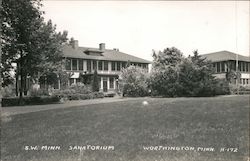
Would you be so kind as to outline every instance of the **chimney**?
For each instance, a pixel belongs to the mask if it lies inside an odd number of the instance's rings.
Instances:
[[[70,40],[69,44],[73,47],[71,48],[77,49],[78,47],[78,40]]]
[[[78,40],[74,40],[72,46],[75,50],[76,49],[78,48]]]
[[[100,43],[99,45],[99,49],[103,51],[105,50],[105,43]]]

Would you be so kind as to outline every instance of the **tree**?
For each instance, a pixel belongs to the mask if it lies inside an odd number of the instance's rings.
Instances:
[[[224,91],[226,91],[229,89],[225,89],[222,93],[221,90],[219,92],[218,88],[227,88],[225,84],[218,80],[217,81],[213,75],[213,73],[214,73],[211,61],[209,61],[199,55],[197,50],[193,51],[194,55],[185,60],[180,66],[180,80],[181,91],[180,93],[184,96],[213,96],[213,95],[225,93]]]
[[[197,49],[194,53],[194,56],[186,58],[182,56],[182,53],[178,49],[174,48],[168,48],[161,52],[161,50],[158,54],[154,53],[153,56],[154,59],[153,64],[153,68],[151,73],[150,82],[150,86],[152,90],[153,94],[173,97],[178,96],[211,96],[217,93],[222,93],[228,90],[224,90],[223,92],[217,90],[218,86],[218,82],[221,86],[226,87],[224,84],[217,81],[213,75],[213,70],[212,63],[199,55]]]
[[[98,77],[97,70],[95,70],[93,75],[92,88],[93,92],[99,92],[99,82]]]
[[[150,77],[150,87],[152,90],[152,94],[157,95],[169,96],[171,97],[179,95],[179,75],[180,69],[179,67],[181,63],[184,59],[183,55],[181,51],[174,47],[170,48],[167,48],[162,51],[157,52],[159,53],[154,52],[153,54],[153,58],[152,71]]]
[[[3,0],[1,13],[2,17],[2,34],[1,34],[3,54],[1,64],[1,70],[6,71],[2,75],[4,82],[8,82],[9,78],[6,73],[10,73],[13,67],[12,63],[14,62],[18,64],[18,68],[16,74],[20,76],[21,80],[20,93],[20,101],[22,97],[24,89],[25,81],[28,76],[37,80],[46,73],[55,71],[60,63],[61,56],[60,53],[60,45],[67,40],[67,32],[59,33],[54,32],[56,27],[50,21],[45,24],[42,16],[43,12],[39,10],[42,6],[42,5],[40,0]]]
[[[137,97],[140,96],[146,96],[148,93],[148,74],[146,70],[139,67],[133,66],[129,66],[129,67],[122,69],[120,77],[120,87],[123,89],[121,89],[124,95]]]
[[[20,97],[21,99],[23,94],[24,88],[24,77],[27,75],[25,71],[25,64],[27,64],[26,59],[31,47],[32,42],[30,38],[31,38],[33,33],[38,30],[43,20],[41,17],[42,12],[39,10],[41,6],[40,0],[28,1],[30,0],[21,0],[17,1],[13,0],[3,0],[1,13],[2,17],[2,32],[1,36],[3,53],[3,58],[1,64],[2,70],[9,71],[13,67],[11,63],[15,62],[19,64],[19,70],[17,71],[21,78]],[[4,80],[5,82],[6,78],[3,74]]]

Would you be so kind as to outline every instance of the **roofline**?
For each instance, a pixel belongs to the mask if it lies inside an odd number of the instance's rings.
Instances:
[[[113,61],[126,62],[131,61],[129,62],[136,63],[151,64],[152,64],[152,61],[144,60],[146,62],[139,61],[141,62],[137,61],[133,61],[127,60],[128,61],[123,60],[125,61],[120,60],[116,60],[104,59],[95,59],[91,58],[93,59],[89,58],[80,58],[68,56],[63,56],[63,58],[67,58],[78,59],[90,60],[105,61]]]

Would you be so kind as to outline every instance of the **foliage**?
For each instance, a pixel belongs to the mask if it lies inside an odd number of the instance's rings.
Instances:
[[[221,95],[230,94],[230,89],[229,82],[225,79],[217,79],[216,82],[215,91],[215,95]]]
[[[181,90],[180,94],[184,96],[211,96],[216,94],[217,83],[218,83],[215,79],[213,75],[213,70],[212,65],[210,61],[208,61],[200,56],[197,51],[194,51],[194,56],[190,58],[186,59],[180,65],[180,82]]]
[[[47,96],[49,96],[49,94],[48,90],[39,88],[40,89],[35,89],[31,88],[29,91],[29,95],[32,97]]]
[[[152,90],[152,95],[159,95],[172,97],[179,96],[212,96],[218,94],[228,94],[228,85],[224,82],[219,81],[214,78],[213,73],[212,63],[199,55],[198,51],[194,51],[194,56],[186,58],[184,58],[179,50],[175,48],[168,48],[161,52],[161,50],[158,54],[154,53],[153,57],[154,59],[153,64],[153,68],[151,74],[149,83]]]
[[[59,97],[55,96],[42,96],[38,97],[38,96],[36,97],[24,97],[22,101],[22,104],[20,104],[20,101],[18,97],[2,98],[2,105],[3,107],[7,106],[11,106],[28,105],[39,105],[44,104],[59,103],[60,99]]]
[[[178,75],[177,68],[166,66],[165,68],[161,67],[161,69],[157,68],[154,68],[151,73],[150,78],[149,85],[152,90],[152,95],[157,95],[174,97],[178,95],[179,90],[177,89],[179,88]]]
[[[167,48],[163,50],[163,52],[159,51],[157,55],[154,51],[153,58],[152,71],[150,76],[149,85],[152,90],[152,94],[155,95],[169,96],[171,97],[178,96],[180,91],[179,89],[180,87],[179,81],[180,67],[179,67],[182,61],[183,63],[184,58],[182,55],[181,51],[176,48],[172,47],[173,48]]]
[[[75,84],[72,84],[69,88],[61,90],[55,90],[53,93],[53,95],[64,99],[67,100],[83,100],[87,99],[102,98],[104,97],[104,94],[101,92],[93,92],[91,91],[91,87],[83,84],[84,83],[79,83]]]
[[[99,82],[98,77],[97,70],[95,70],[93,75],[92,84],[92,91],[94,92],[98,92],[99,90]]]
[[[112,91],[108,91],[110,92],[105,92],[104,97],[114,97],[116,94],[116,92]]]
[[[176,48],[174,47],[170,48],[167,48],[162,51],[159,51],[157,54],[154,50],[153,57],[153,68],[165,68],[165,66],[168,66],[177,67],[178,65],[183,59],[184,58],[182,52]]]
[[[101,92],[94,92],[83,94],[72,92],[68,92],[70,91],[63,93],[55,93],[54,95],[60,98],[63,98],[65,100],[84,100],[89,99],[104,98],[104,94]]]
[[[9,80],[8,74],[13,68],[12,62],[18,63],[16,73],[21,76],[20,93],[20,97],[21,99],[23,94],[24,88],[24,80],[28,75],[36,81],[38,81],[41,76],[46,76],[50,73],[56,71],[61,65],[61,45],[67,41],[67,31],[56,33],[56,26],[52,24],[51,20],[45,23],[42,17],[43,12],[39,10],[42,6],[40,0],[21,0],[17,1],[13,0],[3,0],[1,13],[2,17],[2,34],[1,34],[3,54],[3,58],[1,62],[1,69],[4,71],[2,75],[4,81],[3,85],[8,84]]]
[[[74,93],[85,94],[91,93],[91,87],[82,83],[78,82],[80,83],[73,84],[68,88],[70,89],[72,89],[76,92]]]
[[[29,40],[32,35],[39,27],[41,25],[42,19],[40,16],[43,13],[39,10],[41,6],[40,0],[28,1],[30,0],[18,0],[20,1],[12,0],[2,0],[1,19],[1,25],[2,29],[1,36],[2,58],[1,63],[1,68],[3,81],[3,85],[7,85],[7,82],[10,82],[8,76],[10,72],[13,68],[12,63],[17,61],[25,56],[28,50],[30,50],[30,46],[33,42]],[[25,63],[22,59],[21,63],[23,64]]]
[[[148,84],[147,79],[148,81],[148,75],[146,70],[139,67],[131,66],[129,66],[129,67],[122,70],[121,73],[120,77],[121,79],[120,86],[123,93],[123,95],[130,96],[136,96],[134,97],[142,96],[146,96],[148,93]]]
[[[14,97],[15,95],[15,87],[12,85],[7,85],[9,86],[2,87],[0,93],[1,91],[1,96],[4,97]]]
[[[250,94],[250,86],[249,85],[247,86],[239,85],[237,88],[236,84],[231,84],[229,85],[230,93],[233,94],[237,94],[239,91],[239,94]]]

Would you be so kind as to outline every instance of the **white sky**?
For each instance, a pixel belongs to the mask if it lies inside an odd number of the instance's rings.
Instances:
[[[79,41],[79,46],[98,47],[100,43],[106,43],[106,48],[112,49],[118,47],[120,51],[152,61],[152,49],[161,50],[165,48],[174,46],[181,50],[186,56],[192,53],[193,50],[198,49],[199,53],[202,54],[224,50],[235,52],[249,57],[249,10],[250,6],[249,1],[236,2],[232,1],[187,1],[183,2],[177,1],[64,1],[60,1],[43,1],[44,7],[41,9],[46,12],[44,16],[46,21],[51,19],[53,23],[57,25],[57,31],[67,30],[69,34],[69,38],[72,37]]]

